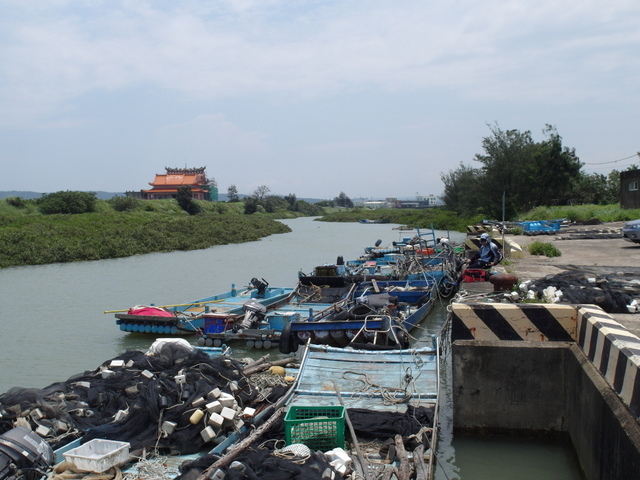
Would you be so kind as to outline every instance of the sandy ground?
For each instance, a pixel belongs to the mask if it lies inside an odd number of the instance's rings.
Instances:
[[[615,222],[592,226],[575,226],[563,227],[557,235],[521,236],[506,235],[505,238],[514,242],[522,247],[524,258],[511,257],[499,270],[515,274],[520,281],[530,279],[534,280],[575,268],[599,275],[608,275],[627,281],[640,281],[640,245],[623,240],[620,231],[625,222]],[[527,245],[536,241],[554,244],[563,254],[559,257],[549,258],[542,256],[533,256],[528,253]],[[640,337],[640,313],[626,315],[614,313],[614,318]],[[590,235],[600,238],[582,239],[576,238],[585,235]]]
[[[521,279],[536,279],[551,274],[556,274],[574,267],[586,267],[623,272],[637,275],[640,268],[640,244],[636,244],[623,240],[621,235],[616,238],[575,239],[574,236],[591,234],[597,238],[599,234],[603,237],[617,235],[625,222],[616,222],[603,224],[596,226],[573,226],[562,228],[559,234],[553,235],[525,236],[526,235],[510,236],[505,237],[521,246],[524,254],[524,258],[511,258],[515,272]],[[554,244],[560,251],[562,256],[550,258],[530,255],[526,246],[536,241]]]

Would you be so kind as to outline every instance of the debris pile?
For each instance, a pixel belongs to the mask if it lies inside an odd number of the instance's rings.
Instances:
[[[592,304],[598,306],[608,313],[633,313],[640,312],[640,306],[637,299],[630,295],[636,291],[624,282],[615,281],[605,276],[599,276],[577,270],[572,270],[534,281],[528,280],[519,284],[516,291],[504,293],[499,296],[499,301],[506,302],[536,301],[548,303]]]
[[[129,442],[132,449],[151,448],[177,453],[194,453],[214,444],[252,420],[267,399],[278,394],[275,387],[265,391],[255,387],[243,371],[243,364],[226,356],[211,357],[202,351],[195,349],[185,340],[177,339],[183,342],[159,340],[148,352],[130,351],[102,364],[97,370],[88,371],[42,389],[14,387],[0,396],[0,434],[20,425],[35,431],[55,449],[81,436],[84,441],[97,438]]]

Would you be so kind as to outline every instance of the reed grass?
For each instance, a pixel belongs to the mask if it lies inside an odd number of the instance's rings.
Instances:
[[[117,212],[110,210],[102,203],[95,213],[67,215],[42,215],[30,210],[18,212],[16,208],[0,200],[0,268],[16,266],[117,258],[146,253],[201,249],[216,245],[253,241],[272,234],[289,232],[290,228],[267,215],[255,215],[249,216],[232,213],[223,214],[208,212],[192,216],[161,203],[153,203],[153,211],[147,211],[145,207],[132,212]]]

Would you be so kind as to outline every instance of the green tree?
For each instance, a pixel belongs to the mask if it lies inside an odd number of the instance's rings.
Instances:
[[[353,208],[353,203],[349,197],[343,192],[339,192],[341,193],[335,198],[334,199],[335,204],[338,206],[349,208]]]
[[[502,218],[503,195],[505,199],[505,215],[507,219],[515,218],[519,213],[539,205],[566,205],[571,199],[579,178],[581,165],[573,149],[563,147],[561,138],[553,126],[546,125],[543,132],[548,138],[541,142],[535,142],[529,131],[523,132],[512,130],[503,131],[497,125],[489,126],[492,135],[484,138],[482,142],[484,154],[476,154],[474,160],[482,164],[479,169],[463,166],[441,177],[445,185],[445,192],[443,198],[447,207],[466,215],[481,213],[494,218]],[[469,191],[473,192],[475,199],[470,198]]]
[[[243,199],[244,203],[244,214],[249,215],[253,214],[254,213],[258,210],[259,203],[256,197],[246,197]]]
[[[191,187],[187,185],[183,185],[178,188],[176,199],[180,207],[186,212],[190,215],[195,215],[201,212],[201,207],[193,200]]]
[[[231,184],[228,188],[227,192],[228,202],[238,202],[239,200],[238,191],[236,186]]]
[[[253,194],[253,196],[259,201],[257,202],[262,202],[270,192],[270,188],[265,185],[260,185],[262,186],[257,187]]]
[[[39,211],[44,214],[77,214],[94,212],[97,200],[95,192],[67,191],[61,191],[44,195],[36,200]]]
[[[444,191],[442,199],[448,209],[466,215],[474,215],[478,206],[477,199],[479,188],[479,180],[480,170],[468,166],[461,163],[457,169],[441,174],[441,179],[444,184]]]
[[[286,196],[285,195],[284,199],[289,205],[289,209],[293,211],[297,211],[297,199],[295,194],[290,194]]]

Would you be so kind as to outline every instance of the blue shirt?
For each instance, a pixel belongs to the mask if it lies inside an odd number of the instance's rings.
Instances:
[[[489,241],[490,242],[481,242],[481,244],[478,253],[479,259],[485,262],[497,264],[501,259],[501,255],[498,248],[494,243]]]

